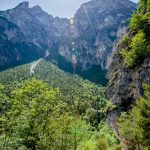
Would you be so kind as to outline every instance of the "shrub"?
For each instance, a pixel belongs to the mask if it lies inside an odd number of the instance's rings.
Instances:
[[[138,64],[142,62],[145,58],[150,56],[150,48],[146,40],[145,33],[144,34],[143,30],[141,30],[132,38],[130,46],[131,49],[130,50],[124,49],[121,51],[121,55],[123,56],[125,64],[129,67],[132,68],[136,66]]]
[[[149,44],[150,38],[150,0],[140,0],[138,11],[133,14],[131,20],[130,18],[129,33],[122,39],[121,44],[122,48],[123,47],[120,53],[121,55],[124,59],[125,64],[130,68],[133,68],[140,64],[145,58],[150,57],[150,42]]]
[[[144,97],[137,101],[136,104],[133,108],[129,113],[122,113],[121,117],[119,119],[119,127],[120,133],[129,143],[132,149],[140,149],[141,146],[145,150],[150,148],[149,146],[150,140],[150,126],[149,128],[150,120],[150,85],[146,85],[144,86],[145,90],[145,94]]]

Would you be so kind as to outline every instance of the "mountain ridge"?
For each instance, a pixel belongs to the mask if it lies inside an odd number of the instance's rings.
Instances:
[[[10,21],[16,24],[20,28],[22,32],[26,37],[28,42],[32,42],[41,47],[46,51],[48,50],[50,54],[48,59],[53,62],[57,63],[60,68],[66,71],[73,72],[72,65],[72,59],[76,58],[76,74],[82,74],[82,72],[93,67],[97,65],[99,66],[98,72],[104,72],[108,67],[111,61],[111,55],[114,50],[116,46],[117,41],[125,34],[127,30],[127,26],[126,21],[130,16],[132,12],[136,9],[136,4],[135,4],[126,0],[126,4],[124,8],[120,5],[120,1],[113,2],[110,0],[109,1],[108,7],[106,1],[102,6],[97,4],[100,1],[91,1],[82,5],[78,10],[74,17],[74,24],[70,26],[70,20],[65,18],[54,17],[45,12],[39,7],[37,6],[30,8],[28,2],[24,2],[19,5],[13,9],[6,11],[0,12],[0,15],[7,18]],[[75,42],[74,53],[72,50],[72,42]],[[86,8],[86,5],[90,5],[90,9]]]
[[[39,46],[38,48],[34,43],[30,42],[30,43],[26,41],[26,38],[22,32],[21,32],[19,27],[6,19],[6,18],[0,16],[0,43],[1,41],[0,48],[0,70],[6,69],[8,67],[13,66],[31,61],[32,61],[39,58],[40,55],[43,55],[42,49],[39,50]],[[37,51],[40,51],[39,52],[39,55],[38,55]],[[31,53],[32,53],[32,55],[28,55]],[[24,50],[25,49],[27,50]]]

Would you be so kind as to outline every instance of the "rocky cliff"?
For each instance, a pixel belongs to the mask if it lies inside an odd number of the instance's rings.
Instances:
[[[111,63],[108,75],[109,79],[109,84],[108,84],[106,92],[109,99],[115,104],[116,108],[114,111],[110,112],[107,114],[108,122],[114,131],[118,134],[120,134],[118,132],[117,119],[121,112],[125,112],[131,109],[136,100],[137,100],[144,95],[143,83],[144,84],[150,84],[150,58],[147,58],[143,61],[144,62],[137,67],[138,68],[132,69],[127,68],[123,62],[123,60],[119,54],[117,53],[116,53],[113,58],[113,62]]]
[[[122,112],[127,112],[132,109],[133,105],[137,101],[142,97],[144,96],[144,85],[146,84],[150,85],[150,24],[149,26],[150,16],[149,18],[150,13],[149,9],[150,3],[146,1],[140,1],[138,11],[132,16],[128,32],[118,45],[117,50],[113,57],[113,60],[109,68],[108,76],[109,80],[109,84],[108,84],[106,92],[108,97],[113,103],[116,107],[115,109],[109,112],[108,112],[107,116],[108,122],[114,131],[117,133],[118,137],[120,137],[117,124],[118,118]]]
[[[127,28],[127,20],[130,16],[132,12],[136,9],[136,5],[133,3],[129,1],[125,0],[104,0],[106,1],[100,0],[94,0],[89,2],[82,5],[75,15],[76,24],[79,30],[80,35],[81,39],[81,44],[84,49],[79,49],[79,54],[83,57],[79,58],[85,68],[88,66],[96,65],[100,65],[103,70],[108,68],[109,64],[111,60],[111,55],[116,45],[116,41],[122,37],[126,32]]]
[[[29,42],[34,42],[38,46],[50,51],[50,60],[60,65],[63,69],[71,65],[72,59],[76,58],[77,64],[77,68],[80,70],[85,70],[93,66],[97,65],[103,70],[107,69],[111,61],[111,54],[115,49],[117,41],[124,35],[127,29],[127,20],[130,16],[132,12],[136,9],[136,4],[130,1],[126,0],[93,0],[82,5],[75,15],[73,19],[74,19],[74,25],[70,27],[70,20],[62,18],[54,17],[50,15],[45,12],[38,6],[30,8],[28,2],[23,2],[13,9],[1,12],[0,11],[0,15],[6,18],[10,21],[16,24],[21,30]],[[71,51],[72,47],[72,41],[74,41],[75,47],[75,51],[73,52]]]
[[[27,41],[24,35],[20,30],[18,26],[11,22],[6,19],[7,18],[0,17],[0,70],[1,70],[8,67],[17,65],[23,63],[31,61],[35,59],[39,58],[40,55],[43,55],[44,51],[43,50],[38,48],[35,44],[31,42],[27,42]]]

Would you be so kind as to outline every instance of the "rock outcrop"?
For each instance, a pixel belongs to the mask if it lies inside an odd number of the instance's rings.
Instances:
[[[134,69],[131,69],[127,68],[123,61],[123,60],[119,53],[119,49],[115,54],[113,58],[113,61],[110,66],[108,74],[109,82],[106,92],[109,99],[116,105],[116,109],[113,111],[108,113],[107,116],[108,122],[114,131],[119,135],[118,131],[117,120],[121,112],[125,112],[131,109],[136,100],[137,100],[141,97],[144,96],[144,92],[143,85],[146,84],[150,84],[150,58],[146,58],[141,65]]]
[[[117,125],[118,117],[119,119],[121,113],[131,111],[134,106],[135,102],[139,100],[142,97],[144,97],[144,85],[146,84],[150,85],[150,34],[149,30],[150,32],[149,20],[150,22],[149,13],[149,5],[150,5],[149,1],[144,1],[140,0],[139,7],[135,14],[132,16],[130,24],[128,31],[126,35],[121,41],[118,45],[117,50],[113,57],[113,60],[109,68],[108,74],[109,82],[106,92],[108,97],[113,103],[115,105],[116,105],[115,109],[109,112],[108,112],[107,116],[108,122],[114,131],[117,133],[118,137],[122,139],[123,138],[119,135],[118,128],[123,128],[122,126],[118,127]],[[127,143],[128,138],[127,138],[125,143],[123,144],[127,147],[129,147],[132,141],[128,142]],[[141,25],[140,27],[139,29],[139,25]],[[141,18],[139,19],[136,18]],[[138,35],[143,35],[141,36]],[[126,148],[129,149],[131,148]]]
[[[126,0],[104,0],[106,1],[100,0],[93,0],[82,5],[75,15],[76,26],[78,27],[80,37],[81,45],[82,49],[79,48],[79,58],[85,68],[89,66],[96,65],[100,65],[103,70],[108,68],[109,65],[111,61],[111,55],[116,46],[117,41],[126,33],[127,29],[127,20],[130,16],[132,12],[136,9],[136,4]]]
[[[44,54],[44,52],[43,50],[38,48],[35,44],[31,42],[27,42],[27,41],[24,35],[20,30],[18,26],[11,22],[6,19],[7,18],[0,17],[0,70],[4,69],[8,67],[13,66],[27,62],[37,59],[39,56]]]

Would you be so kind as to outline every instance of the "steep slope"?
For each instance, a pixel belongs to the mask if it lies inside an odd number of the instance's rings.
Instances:
[[[108,116],[108,121],[113,130],[117,133],[118,137],[120,134],[118,131],[118,124],[117,126],[118,117],[120,116],[121,112],[125,112],[129,111],[134,106],[131,106],[142,97],[144,97],[144,84],[146,84],[150,85],[150,23],[149,25],[150,17],[150,4],[149,0],[145,1],[141,0],[139,4],[140,4],[138,9],[131,19],[129,30],[127,34],[122,40],[119,44],[118,49],[113,58],[113,61],[110,67],[108,76],[109,78],[109,83],[106,92],[108,96],[116,106],[116,109],[108,113],[107,118]],[[124,144],[127,146],[127,143]]]
[[[27,42],[27,41],[24,35],[20,30],[18,26],[13,23],[9,21],[5,18],[4,17],[0,17],[0,55],[0,70],[1,70],[8,67],[13,66],[31,61],[38,58],[44,54],[43,50],[38,47],[33,43],[31,42]]]
[[[29,3],[27,2],[23,2],[21,3],[13,9],[1,12],[0,14],[5,17],[12,22],[13,22],[18,25],[21,30],[28,39],[28,41],[31,41],[40,46],[48,49],[51,50],[54,44],[56,44],[60,39],[64,39],[63,33],[66,31],[68,22],[67,19],[65,19],[53,18],[53,17],[42,10],[41,7],[37,6],[30,8],[29,7]],[[54,50],[53,53],[55,53]]]
[[[107,69],[111,60],[111,52],[116,48],[116,43],[121,36],[126,33],[127,26],[126,22],[130,15],[136,8],[136,4],[129,1],[123,0],[114,0],[116,1],[108,0],[105,1],[101,0],[93,0],[85,4],[84,3],[74,16],[74,25],[70,25],[70,19],[63,19],[56,17],[54,18],[50,15],[45,12],[38,6],[30,8],[28,2],[24,2],[19,5],[13,9],[6,11],[0,12],[0,15],[5,17],[9,20],[16,24],[17,24],[28,40],[30,42],[32,42],[50,52],[49,59],[58,64],[59,67],[67,71],[72,72],[72,59],[76,59],[76,72],[82,75],[82,71],[90,68],[96,65],[100,66],[97,70],[98,72]],[[72,52],[72,42],[74,42],[74,46],[75,50]]]
[[[80,63],[82,64],[83,68],[88,68],[91,66],[96,65],[100,65],[102,70],[104,70],[108,67],[111,60],[111,55],[113,50],[116,45],[117,40],[121,38],[126,32],[127,28],[127,20],[130,16],[132,12],[136,9],[136,4],[126,0],[104,0],[106,1],[100,0],[93,0],[82,5],[75,15],[74,19],[79,33],[79,40],[77,40],[77,51],[78,57],[77,57]]]
[[[98,110],[102,109],[105,105],[107,101],[105,97],[104,90],[103,86],[98,86],[88,81],[83,79],[76,75],[72,75],[61,70],[51,63],[41,59],[39,60],[38,60],[35,67],[34,67],[32,72],[30,72],[31,70],[32,64],[35,64],[35,62],[30,64],[23,65],[12,69],[9,69],[0,73],[0,84],[5,85],[7,91],[11,91],[17,87],[23,82],[27,79],[34,78],[39,79],[47,83],[52,87],[57,88],[60,90],[60,94],[64,102],[68,104],[67,108],[72,110],[71,111],[73,112],[77,110],[78,114],[83,116],[87,118],[92,125],[97,125],[103,118],[104,120],[104,113],[100,113]],[[92,114],[88,112],[92,109]],[[76,107],[73,110],[72,107]],[[99,105],[94,105],[97,103]]]

